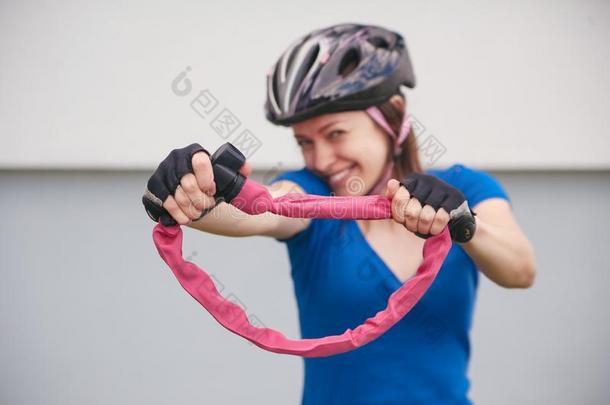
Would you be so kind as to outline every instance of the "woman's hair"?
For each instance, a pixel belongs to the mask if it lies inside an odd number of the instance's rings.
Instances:
[[[393,178],[401,180],[410,173],[414,172],[421,173],[423,172],[420,162],[417,143],[412,126],[406,140],[402,145],[399,159],[394,169]],[[394,132],[398,134],[402,124],[405,112],[405,109],[397,106],[388,100],[377,106]]]

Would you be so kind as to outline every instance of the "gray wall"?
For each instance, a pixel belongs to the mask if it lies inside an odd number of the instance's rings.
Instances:
[[[301,359],[264,352],[224,330],[181,289],[156,252],[151,239],[152,224],[143,211],[139,198],[149,172],[0,171],[0,211],[5,212],[0,240],[0,404],[187,404],[298,403],[302,382]],[[536,247],[539,273],[535,286],[528,290],[505,290],[482,278],[473,333],[472,398],[480,404],[547,403],[608,403],[610,371],[608,310],[609,262],[606,250],[610,172],[494,173],[510,193],[517,217]],[[225,286],[225,294],[233,293],[265,323],[295,338],[299,333],[286,249],[279,242],[261,237],[229,239],[186,229],[184,253],[217,277]]]

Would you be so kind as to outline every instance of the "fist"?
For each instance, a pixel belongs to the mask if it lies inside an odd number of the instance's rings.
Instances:
[[[395,221],[402,224],[409,230],[422,236],[438,235],[449,223],[453,211],[464,205],[465,198],[461,191],[433,176],[419,173],[411,173],[402,182],[392,179],[388,181],[386,195],[391,201],[392,216]]]
[[[192,172],[186,173],[181,177],[173,195],[170,194],[163,203],[163,207],[175,221],[181,225],[187,224],[198,218],[202,215],[203,210],[214,207],[215,203],[214,195],[216,192],[211,162],[208,154],[202,151],[194,154],[191,159]]]
[[[153,220],[161,222],[166,225],[172,225],[174,222],[184,226],[200,218],[216,205],[216,187],[212,165],[209,154],[205,149],[198,144],[193,144],[183,148],[173,150],[160,164],[149,180],[142,200],[147,213]],[[247,163],[242,166],[240,172],[247,177],[251,171],[250,167]]]

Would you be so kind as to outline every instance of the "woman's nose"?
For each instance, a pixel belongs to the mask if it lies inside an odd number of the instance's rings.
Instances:
[[[319,141],[315,146],[314,155],[314,167],[316,171],[325,173],[327,170],[333,163],[335,159],[335,155],[334,150],[331,145],[326,144]]]

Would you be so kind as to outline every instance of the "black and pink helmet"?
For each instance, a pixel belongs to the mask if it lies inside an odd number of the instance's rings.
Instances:
[[[378,26],[351,24],[340,24],[312,32],[294,42],[282,55],[270,71],[267,78],[267,99],[265,107],[267,117],[272,123],[280,125],[290,125],[317,115],[334,112],[365,109],[371,106],[380,104],[399,92],[402,85],[412,88],[415,86],[415,77],[403,37],[397,33]]]

